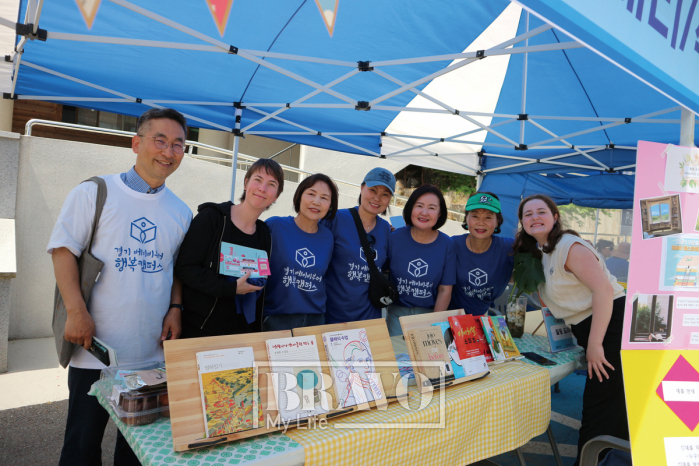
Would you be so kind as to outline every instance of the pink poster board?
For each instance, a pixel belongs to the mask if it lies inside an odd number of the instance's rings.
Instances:
[[[699,349],[699,149],[642,141],[638,145],[630,262],[622,350],[642,349]]]

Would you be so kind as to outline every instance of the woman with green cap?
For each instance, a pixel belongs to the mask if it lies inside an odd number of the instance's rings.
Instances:
[[[488,192],[477,192],[468,199],[465,209],[466,217],[462,227],[470,233],[453,237],[456,256],[456,283],[453,288],[449,309],[463,309],[467,313],[475,316],[484,315],[494,302],[504,291],[512,277],[514,259],[512,246],[515,239],[493,236],[501,232],[500,227],[504,221],[499,199],[495,194]]]

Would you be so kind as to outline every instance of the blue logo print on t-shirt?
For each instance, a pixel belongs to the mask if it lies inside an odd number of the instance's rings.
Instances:
[[[418,259],[413,260],[408,263],[408,272],[416,278],[418,278],[426,275],[428,270],[428,264],[422,259],[418,258]]]
[[[307,248],[302,248],[297,250],[296,249],[295,258],[296,262],[303,267],[306,268],[315,266],[315,255]]]
[[[144,217],[131,222],[131,229],[130,236],[136,240],[143,244],[156,240],[156,232],[157,228],[154,223],[153,223]]]
[[[475,286],[482,286],[486,285],[488,281],[488,274],[481,269],[477,268],[470,271],[468,275],[469,279],[469,283]]]

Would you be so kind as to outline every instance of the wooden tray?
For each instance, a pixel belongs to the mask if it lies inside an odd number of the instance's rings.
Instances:
[[[403,316],[399,318],[408,353],[412,363],[414,373],[417,374],[421,371],[416,363],[417,359],[412,347],[409,337],[409,331],[417,328],[428,327],[435,323],[448,321],[448,317],[455,316],[466,315],[463,309],[449,311],[435,312],[409,316]],[[430,392],[437,388],[445,388],[449,386],[456,385],[466,382],[479,379],[491,373],[487,372],[484,374],[478,374],[464,377],[452,380],[439,385],[431,385],[425,386],[419,382],[416,375],[416,383],[422,393]]]
[[[197,368],[196,352],[242,347],[253,347],[255,362],[268,362],[268,356],[265,342],[270,339],[291,337],[291,331],[281,331],[177,340],[165,340],[164,347],[173,441],[174,451],[184,451],[259,435],[279,430],[284,427],[262,427],[217,437],[205,438],[204,419]],[[278,411],[267,410],[267,406],[274,397],[272,387],[267,385],[268,377],[262,374],[270,373],[269,366],[261,365],[258,369],[259,390],[265,425],[268,413],[275,420]],[[289,426],[297,426],[294,422]]]
[[[332,417],[341,414],[352,412],[369,407],[377,407],[384,410],[388,403],[407,398],[407,391],[400,381],[399,370],[385,320],[382,318],[370,320],[299,328],[292,330],[293,336],[304,336],[315,335],[317,343],[321,361],[328,361],[322,338],[322,333],[364,328],[366,332],[374,361],[389,363],[385,365],[375,365],[376,371],[380,376],[385,398],[365,404],[339,410],[332,410],[325,416]],[[330,367],[328,363],[321,362],[321,368],[324,374],[330,377]],[[327,392],[332,398],[332,406],[338,406],[334,389],[330,388]]]

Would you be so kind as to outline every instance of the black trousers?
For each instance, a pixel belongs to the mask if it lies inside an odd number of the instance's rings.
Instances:
[[[586,442],[600,435],[609,435],[629,441],[629,431],[620,351],[621,347],[625,301],[625,297],[614,299],[612,316],[603,341],[603,346],[606,359],[616,370],[606,369],[609,379],[604,379],[601,383],[595,376],[586,380],[583,398],[582,424],[579,432],[578,455],[575,464],[577,466],[582,448]],[[577,339],[580,346],[587,350],[591,326],[592,316],[577,324],[572,326],[572,330]]]
[[[102,466],[102,454],[101,445],[109,414],[99,403],[96,397],[87,394],[93,383],[99,380],[101,370],[97,369],[83,369],[70,367],[68,375],[69,397],[67,420],[63,446],[58,466]],[[118,430],[114,458],[114,466],[140,466],[141,464],[122,434]]]

